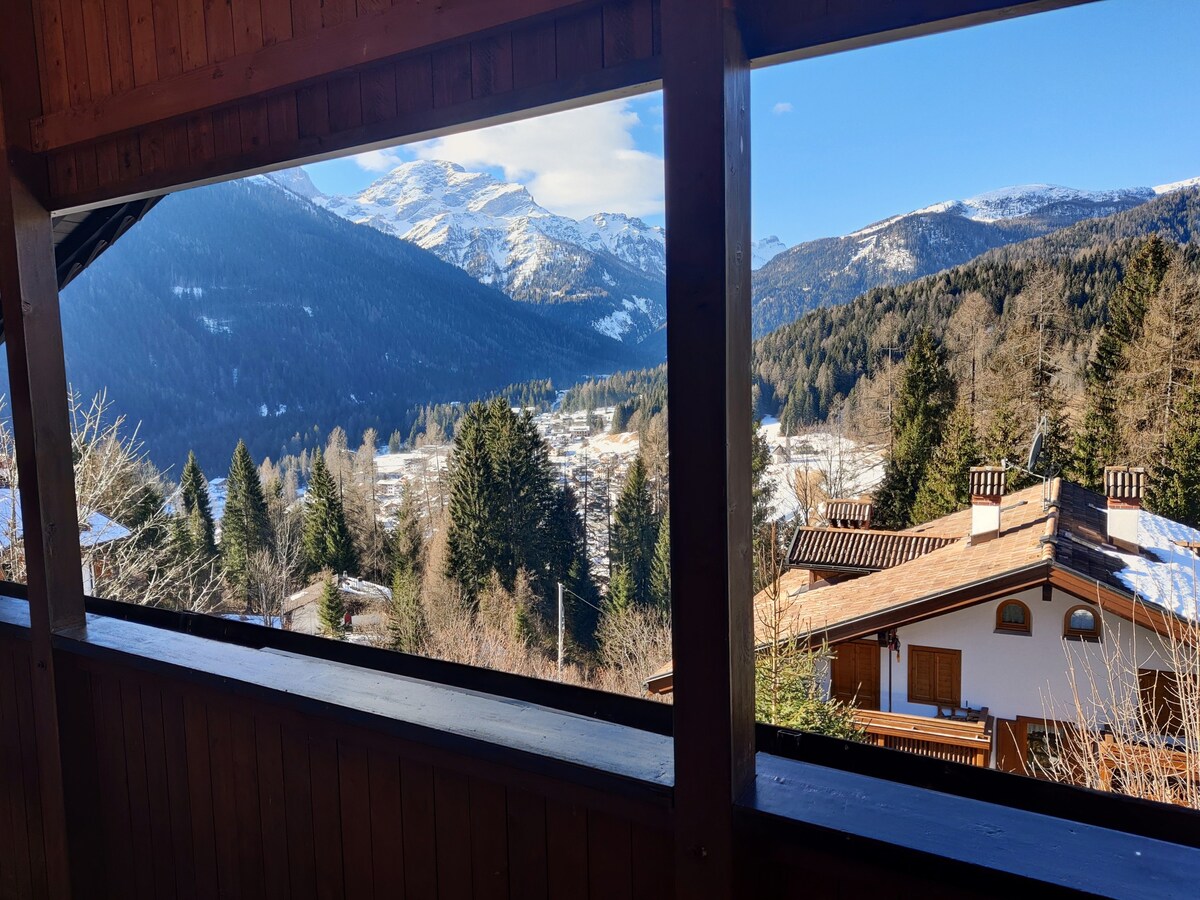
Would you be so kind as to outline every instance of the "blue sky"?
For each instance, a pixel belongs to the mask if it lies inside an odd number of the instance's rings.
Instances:
[[[1200,0],[1105,0],[1072,9],[756,71],[752,77],[753,226],[756,239],[774,233],[788,243],[849,232],[889,215],[1014,184],[1044,182],[1093,189],[1159,184],[1200,176]],[[542,205],[573,217],[600,211],[628,212],[662,224],[662,96],[652,95],[441,140],[307,167],[318,186],[330,193],[359,190],[397,162],[418,157],[446,158],[526,184]]]

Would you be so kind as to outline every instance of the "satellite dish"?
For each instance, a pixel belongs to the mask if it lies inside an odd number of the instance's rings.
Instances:
[[[1047,423],[1046,417],[1043,416],[1034,434],[1026,467],[1030,472],[1034,471],[1041,454],[1042,450],[1044,435]]]

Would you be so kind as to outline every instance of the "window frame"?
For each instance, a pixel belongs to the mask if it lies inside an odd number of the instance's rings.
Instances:
[[[1032,636],[1032,616],[1030,608],[1021,600],[1014,598],[1007,598],[997,605],[996,610],[995,633]],[[1016,606],[1022,609],[1024,616],[1024,621],[1020,624],[1004,622],[1003,617],[1004,610],[1010,606]]]
[[[1097,643],[1102,641],[1102,631],[1101,620],[1098,610],[1086,604],[1076,604],[1068,609],[1064,615],[1062,636],[1064,640],[1084,641]],[[1085,630],[1071,627],[1071,620],[1075,613],[1083,610],[1093,617],[1094,628]]]

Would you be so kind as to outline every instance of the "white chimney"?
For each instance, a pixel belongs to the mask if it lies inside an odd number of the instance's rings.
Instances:
[[[1005,473],[1002,467],[971,467],[969,474],[969,486],[972,514],[971,543],[978,544],[998,537],[1000,533],[1001,519],[1001,504],[1005,489]]]
[[[1107,534],[1108,542],[1121,550],[1132,553],[1139,553],[1139,518],[1146,482],[1146,469],[1141,467],[1111,466],[1105,468],[1104,476],[1105,492],[1107,500]]]

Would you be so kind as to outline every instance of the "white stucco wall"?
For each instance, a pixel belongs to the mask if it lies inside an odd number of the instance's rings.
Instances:
[[[963,704],[976,708],[987,706],[991,715],[1011,719],[1019,715],[1040,718],[1074,719],[1075,701],[1068,672],[1073,663],[1083,698],[1092,696],[1091,689],[1084,686],[1089,669],[1100,678],[1102,695],[1109,696],[1106,658],[1111,658],[1118,645],[1125,661],[1133,662],[1132,669],[1166,668],[1156,634],[1113,615],[1102,614],[1102,643],[1063,640],[1064,614],[1080,601],[1056,590],[1050,603],[1043,600],[1040,588],[1011,595],[1025,603],[1031,613],[1032,631],[1031,636],[995,632],[996,609],[1007,598],[983,603],[898,629],[901,647],[898,655],[881,647],[881,709],[924,716],[936,714],[933,705],[907,702],[909,649],[912,645],[961,650],[961,697]],[[889,665],[891,671],[890,708],[889,703]],[[1128,685],[1136,690],[1136,679]]]

